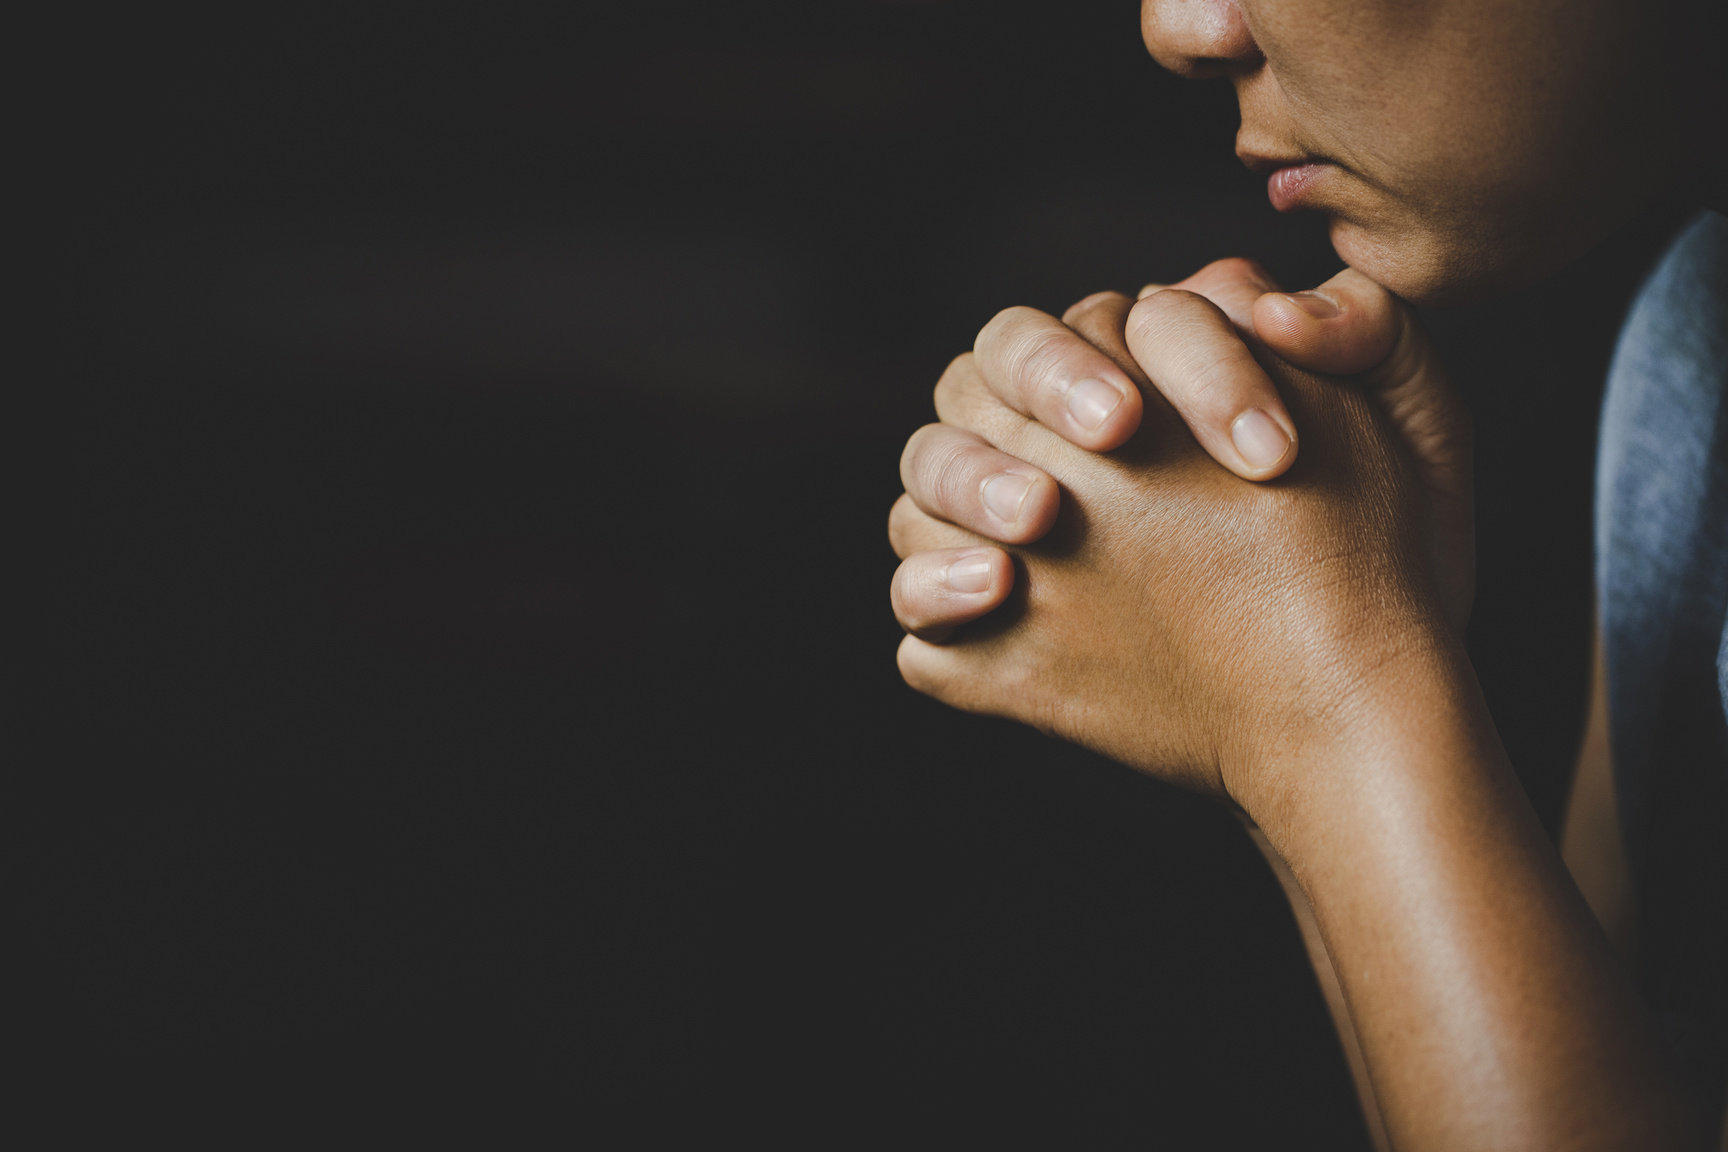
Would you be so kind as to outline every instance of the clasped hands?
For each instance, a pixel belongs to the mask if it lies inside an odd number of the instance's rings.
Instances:
[[[908,633],[899,650],[900,671],[912,687],[963,709],[1009,717],[1076,741],[1170,782],[1232,798],[1252,815],[1290,755],[1373,713],[1414,656],[1456,649],[1474,586],[1469,422],[1411,308],[1350,269],[1310,293],[1284,294],[1255,263],[1227,259],[1172,286],[1090,296],[1057,318],[1022,307],[999,313],[943,375],[934,393],[939,420],[912,435],[900,465],[906,491],[890,512],[890,539],[902,562],[890,590],[896,616]]]

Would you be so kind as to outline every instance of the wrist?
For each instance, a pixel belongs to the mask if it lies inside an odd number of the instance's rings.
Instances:
[[[1520,1132],[1519,1146],[1572,1147],[1580,1132],[1637,1131],[1627,1146],[1675,1147],[1685,1114],[1638,1001],[1510,768],[1462,648],[1454,643],[1410,648],[1338,706],[1331,727],[1313,731],[1262,766],[1246,806],[1312,906],[1394,1144],[1468,1148],[1501,1144],[1506,1132]]]
[[[1236,770],[1224,773],[1227,791],[1287,859],[1302,852],[1301,841],[1366,819],[1384,820],[1395,795],[1418,793],[1463,771],[1486,778],[1511,775],[1466,654],[1449,628],[1431,626],[1380,630],[1370,650],[1350,661],[1328,661],[1324,673],[1309,677],[1300,707],[1271,726],[1271,735],[1245,751]]]

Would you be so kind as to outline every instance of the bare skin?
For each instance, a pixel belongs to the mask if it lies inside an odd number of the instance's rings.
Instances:
[[[1665,53],[1665,6],[1624,0],[1424,0],[1412,3],[1339,0],[1144,0],[1141,26],[1149,50],[1162,65],[1184,76],[1226,76],[1235,86],[1243,117],[1236,152],[1259,171],[1306,159],[1321,165],[1298,207],[1327,213],[1335,246],[1345,261],[1409,301],[1428,304],[1478,298],[1531,283],[1574,258],[1632,213],[1671,177],[1681,147]]]
[[[1303,458],[1276,485],[1248,485],[1212,462],[1148,381],[1143,426],[1127,446],[1104,458],[1082,451],[1001,403],[976,369],[980,356],[958,360],[937,390],[938,411],[949,426],[1038,469],[1066,496],[1063,519],[1042,544],[1015,548],[1021,598],[954,645],[906,639],[900,665],[912,685],[960,707],[1013,717],[1086,744],[1156,776],[1232,800],[1257,824],[1307,896],[1335,968],[1394,1147],[1677,1148],[1694,1146],[1685,1110],[1611,950],[1512,776],[1458,640],[1457,604],[1446,603],[1435,490],[1392,416],[1399,406],[1262,359],[1305,434]],[[1172,292],[1094,302],[1092,314],[1121,308],[1136,373],[1135,312],[1249,346],[1202,296]],[[987,540],[922,510],[907,496],[895,507],[890,534],[903,557],[958,547],[989,553]]]
[[[1699,1146],[1689,1113],[1591,906],[1613,921],[1614,872],[1587,877],[1588,904],[1518,789],[1459,642],[1473,587],[1469,425],[1404,299],[1463,300],[1530,282],[1580,253],[1662,186],[1675,162],[1677,131],[1662,63],[1663,11],[1631,2],[1250,0],[1147,0],[1142,27],[1155,58],[1182,74],[1228,76],[1244,110],[1237,151],[1254,167],[1288,169],[1271,181],[1275,203],[1326,211],[1349,272],[1310,293],[1284,294],[1249,262],[1223,262],[1172,288],[1089,297],[1060,320],[1020,308],[998,315],[937,386],[939,418],[909,443],[889,535],[904,561],[892,587],[907,682],[956,706],[1016,718],[1238,805],[1285,876],[1322,978],[1335,973],[1340,1029],[1358,1040],[1369,1119],[1396,1148],[1675,1148]],[[1605,769],[1581,778],[1568,823],[1568,858],[1602,836]]]

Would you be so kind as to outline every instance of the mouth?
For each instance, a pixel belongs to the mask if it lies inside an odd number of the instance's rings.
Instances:
[[[1245,153],[1238,153],[1244,164],[1253,172],[1267,174],[1268,195],[1273,207],[1280,212],[1290,212],[1305,207],[1316,182],[1334,165],[1306,157],[1274,158]]]

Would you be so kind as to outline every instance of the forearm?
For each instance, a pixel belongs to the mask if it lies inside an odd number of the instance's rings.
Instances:
[[[1379,673],[1327,736],[1289,749],[1250,809],[1311,900],[1340,979],[1394,1146],[1406,1151],[1423,1148],[1692,1148],[1686,1114],[1637,1001],[1510,769],[1464,658],[1453,650],[1410,653]]]

